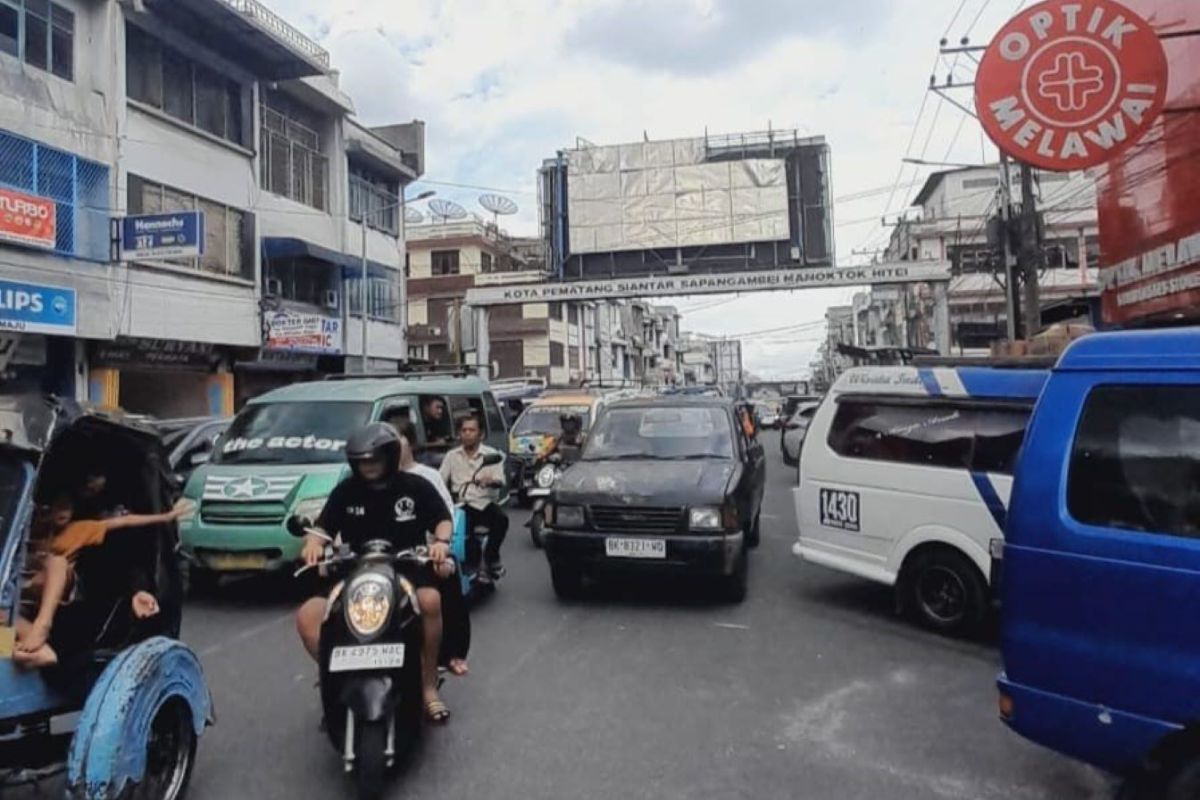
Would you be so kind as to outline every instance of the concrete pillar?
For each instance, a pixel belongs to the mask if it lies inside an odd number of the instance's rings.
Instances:
[[[474,307],[475,345],[475,358],[476,366],[479,376],[485,380],[490,380],[491,363],[490,358],[490,335],[489,328],[490,308],[486,306]]]
[[[948,299],[948,282],[937,282],[933,284],[934,306],[934,336],[935,346],[939,353],[944,356],[951,355],[951,326]]]

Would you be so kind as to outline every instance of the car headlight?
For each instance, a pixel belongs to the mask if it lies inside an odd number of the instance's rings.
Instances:
[[[359,576],[353,580],[345,591],[345,616],[348,625],[354,633],[361,637],[371,637],[379,633],[388,622],[392,609],[394,589],[390,581],[380,574],[367,573]]]
[[[689,528],[700,530],[719,530],[723,529],[722,510],[717,507],[694,507],[689,510]]]
[[[558,527],[569,528],[578,528],[583,527],[585,520],[584,509],[580,506],[565,506],[561,505],[556,507],[555,523]]]
[[[553,464],[546,464],[539,469],[535,478],[536,485],[540,488],[544,489],[548,489],[552,487],[557,477],[557,470]]]
[[[305,499],[298,502],[293,511],[293,516],[302,517],[314,521],[319,518],[327,502],[328,497],[318,497]]]

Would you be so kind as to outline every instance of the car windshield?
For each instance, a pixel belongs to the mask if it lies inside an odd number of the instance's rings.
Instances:
[[[561,415],[571,413],[578,415],[581,419],[583,429],[587,429],[590,412],[590,407],[586,405],[571,405],[569,406],[533,406],[528,408],[515,423],[511,432],[515,436],[542,434],[547,434],[556,436],[561,433]]]
[[[727,459],[733,456],[731,428],[726,410],[717,407],[654,406],[612,409],[600,417],[588,440],[583,456],[583,460],[652,459],[672,460],[695,459]]]
[[[313,464],[341,461],[346,442],[351,434],[369,421],[373,404],[362,402],[284,402],[249,405],[234,419],[214,454],[213,462],[221,464]]]

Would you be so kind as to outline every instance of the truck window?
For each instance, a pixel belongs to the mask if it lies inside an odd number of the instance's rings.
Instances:
[[[1068,511],[1077,521],[1090,525],[1192,538],[1200,537],[1200,386],[1107,386],[1094,389],[1086,400],[1071,455],[1067,490]]]
[[[1027,407],[982,407],[970,404],[938,403],[933,404],[883,400],[841,399],[829,434],[828,443],[835,453],[845,457],[1006,474],[1012,474],[1030,412]]]

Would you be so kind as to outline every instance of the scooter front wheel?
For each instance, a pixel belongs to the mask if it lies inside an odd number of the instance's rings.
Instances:
[[[387,757],[385,753],[387,742],[387,719],[372,722],[360,723],[354,765],[358,800],[379,800],[383,794],[387,771]]]

